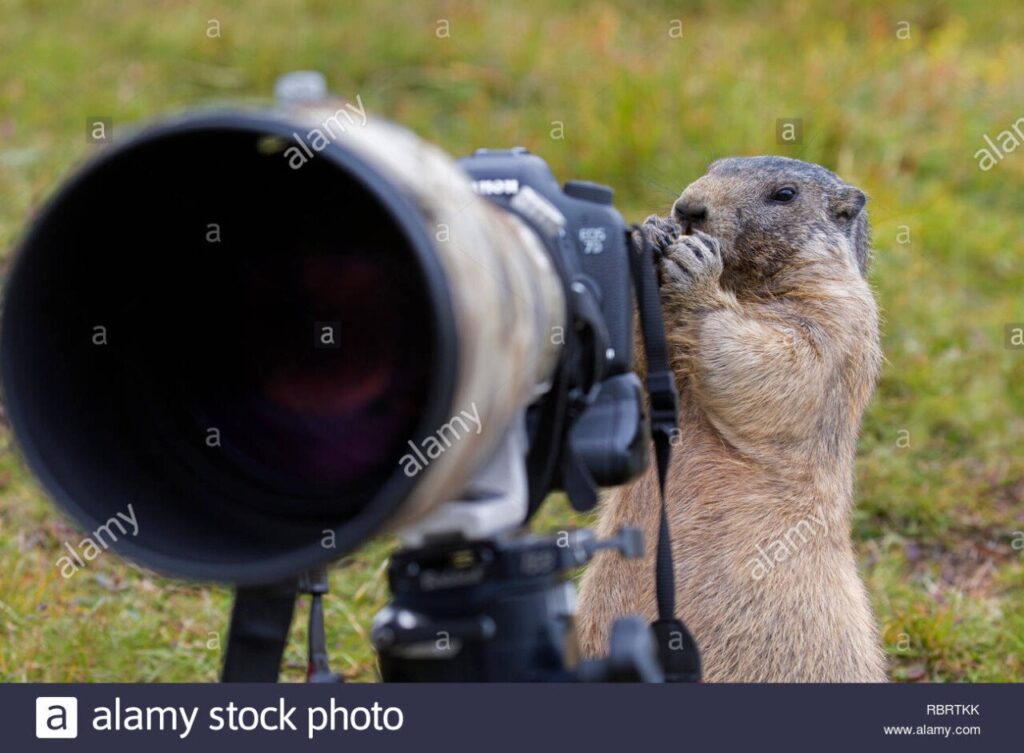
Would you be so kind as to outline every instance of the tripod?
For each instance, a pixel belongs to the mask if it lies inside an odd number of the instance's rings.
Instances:
[[[661,682],[663,677],[650,627],[638,617],[619,618],[612,627],[607,657],[578,661],[573,620],[575,590],[566,575],[603,549],[612,549],[631,559],[642,555],[642,538],[638,529],[624,528],[612,539],[600,541],[587,529],[550,535],[512,534],[471,542],[451,542],[398,550],[392,557],[388,575],[393,599],[375,618],[371,639],[379,657],[383,681],[422,681]],[[328,666],[322,598],[327,592],[326,567],[306,572],[297,582],[237,589],[222,678],[226,682],[276,682],[297,593],[310,593],[308,682],[342,682]]]

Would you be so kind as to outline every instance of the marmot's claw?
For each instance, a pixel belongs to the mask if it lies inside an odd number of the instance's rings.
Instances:
[[[660,263],[663,283],[691,295],[707,292],[713,285],[717,285],[723,266],[720,242],[715,238],[697,230],[694,234],[680,236],[667,250]]]

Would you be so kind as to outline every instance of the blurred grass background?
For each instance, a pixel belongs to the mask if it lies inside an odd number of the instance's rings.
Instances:
[[[1024,114],[1024,9],[1016,2],[877,2],[870,0],[751,2],[340,3],[327,0],[89,2],[0,0],[0,257],[5,265],[26,221],[67,172],[96,148],[84,138],[87,117],[113,117],[114,130],[177,108],[211,100],[268,95],[279,72],[308,68],[323,70],[337,93],[360,98],[371,112],[403,123],[457,155],[479,146],[525,145],[546,158],[557,175],[611,183],[628,220],[663,211],[713,158],[733,154],[783,154],[822,163],[869,192],[877,255],[871,277],[885,316],[886,369],[864,428],[858,472],[857,549],[882,627],[893,679],[909,681],[1024,681],[1024,351],[1004,347],[1004,325],[1024,321],[1023,149],[982,172],[974,153]],[[0,679],[8,681],[179,681],[217,677],[230,603],[226,590],[168,582],[107,555],[66,581],[55,566],[64,542],[79,540],[22,468],[6,427],[0,421]],[[326,604],[332,663],[351,679],[372,680],[377,674],[367,640],[370,618],[385,600],[384,565],[388,542],[377,542],[331,572],[334,594]],[[305,621],[297,618],[286,660],[286,679],[302,679]],[[777,119],[803,118],[803,144],[776,143]],[[543,513],[542,526],[585,523],[558,500]]]

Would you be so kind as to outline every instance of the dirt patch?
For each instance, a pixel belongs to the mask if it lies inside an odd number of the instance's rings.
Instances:
[[[996,577],[1002,568],[1011,563],[1021,561],[1024,552],[1014,548],[1015,539],[1013,532],[993,531],[969,531],[961,534],[957,543],[953,545],[945,544],[926,545],[921,542],[910,541],[904,544],[904,553],[911,566],[911,575],[916,579],[932,579],[938,586],[953,587],[968,595],[986,597],[993,595]],[[935,595],[941,599],[941,592]]]

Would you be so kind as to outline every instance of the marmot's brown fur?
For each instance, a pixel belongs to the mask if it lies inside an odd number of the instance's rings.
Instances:
[[[674,448],[668,491],[680,612],[701,646],[707,681],[885,681],[884,660],[864,586],[858,575],[850,537],[856,441],[862,414],[873,391],[881,361],[876,306],[865,278],[870,253],[864,193],[819,166],[784,157],[721,159],[681,194],[669,218],[649,217],[642,231],[663,250],[659,271],[667,330],[680,396],[680,434]],[[610,496],[602,505],[598,532],[608,537],[622,524],[641,527],[649,550],[641,562],[603,554],[585,572],[580,593],[579,628],[584,654],[605,652],[610,622],[628,613],[654,618],[653,562],[659,507],[653,469],[639,482]]]

